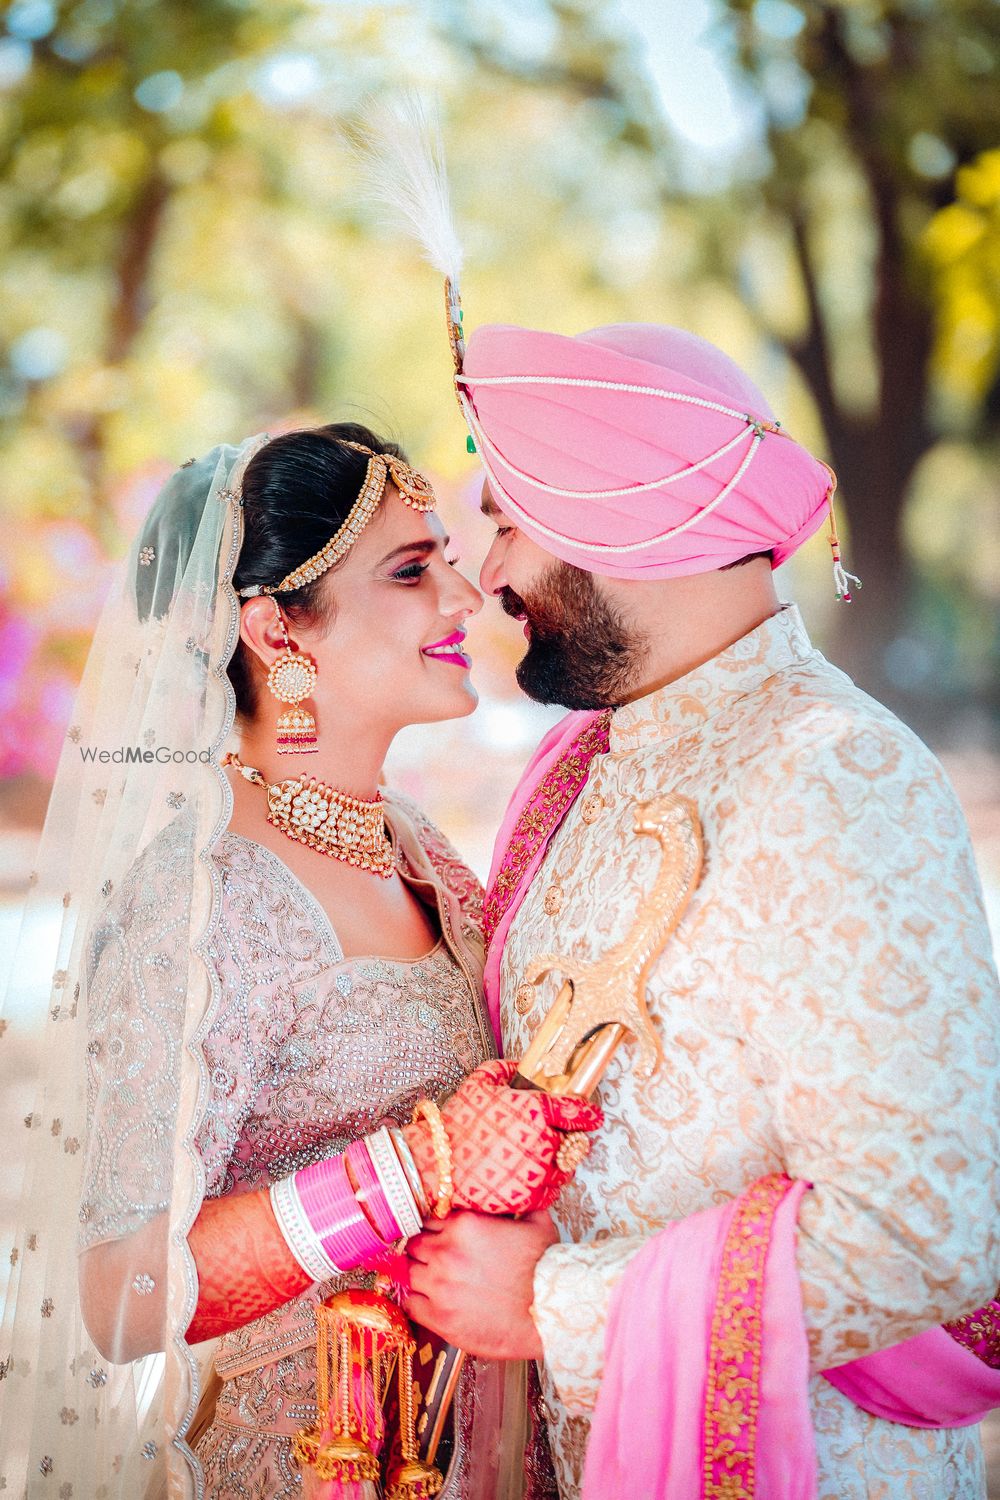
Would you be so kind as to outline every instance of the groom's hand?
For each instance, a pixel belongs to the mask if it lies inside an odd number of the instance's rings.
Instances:
[[[542,1343],[530,1312],[535,1266],[545,1250],[559,1239],[548,1211],[537,1211],[517,1220],[458,1211],[408,1241],[411,1287],[406,1309],[416,1321],[470,1354],[496,1359],[542,1358]]]
[[[589,1148],[589,1134],[601,1127],[604,1118],[599,1106],[582,1097],[555,1095],[531,1089],[517,1090],[509,1086],[518,1069],[513,1061],[495,1059],[479,1065],[440,1109],[453,1173],[453,1206],[495,1215],[524,1214],[551,1206]],[[430,1128],[423,1118],[404,1127],[403,1131],[428,1198],[433,1203],[437,1195],[437,1157]]]

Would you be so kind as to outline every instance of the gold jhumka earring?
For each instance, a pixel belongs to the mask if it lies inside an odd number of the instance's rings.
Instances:
[[[419,1459],[416,1436],[413,1361],[416,1345],[408,1320],[394,1301],[376,1292],[354,1289],[335,1294],[317,1307],[317,1418],[315,1427],[298,1432],[293,1441],[293,1457],[303,1472],[303,1495],[310,1500],[335,1500],[344,1484],[364,1485],[372,1498],[382,1493],[379,1453],[387,1438],[386,1406],[398,1405],[398,1449],[388,1455],[384,1500],[431,1500],[444,1486],[441,1471]]]
[[[267,686],[274,697],[281,703],[293,705],[279,715],[276,727],[277,750],[279,754],[316,752],[318,748],[315,717],[309,711],[299,706],[302,700],[310,696],[314,689],[317,678],[317,667],[313,658],[301,652],[292,650],[280,606],[273,600],[286,649],[272,664],[267,677]]]

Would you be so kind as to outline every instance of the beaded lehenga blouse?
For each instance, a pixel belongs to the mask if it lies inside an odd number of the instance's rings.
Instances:
[[[386,1123],[405,1124],[420,1096],[442,1099],[495,1048],[481,997],[480,886],[441,835],[406,799],[386,793],[387,820],[395,838],[397,868],[437,916],[441,936],[427,956],[410,962],[379,956],[345,958],[332,925],[320,905],[281,858],[250,838],[227,830],[213,852],[222,883],[221,915],[207,954],[219,980],[219,1001],[203,1047],[212,1095],[198,1140],[207,1198],[259,1189]],[[357,1272],[316,1285],[294,1300],[219,1340],[213,1363],[222,1383],[212,1421],[194,1440],[210,1500],[290,1500],[300,1494],[303,1480],[290,1455],[294,1433],[315,1421],[315,1305],[333,1292],[350,1285],[371,1285],[373,1275]],[[463,1441],[482,1368],[469,1361],[456,1404],[455,1449],[443,1494],[449,1500],[467,1500]],[[107,1189],[114,1175],[114,1140],[109,1138],[103,1177]],[[90,1181],[91,1200],[104,1198],[100,1181]],[[169,829],[160,856],[169,865]]]

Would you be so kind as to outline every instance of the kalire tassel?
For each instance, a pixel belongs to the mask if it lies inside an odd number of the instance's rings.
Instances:
[[[418,1460],[415,1434],[412,1360],[415,1342],[406,1317],[392,1300],[377,1292],[353,1289],[333,1295],[316,1308],[317,1342],[317,1417],[315,1425],[296,1434],[292,1446],[293,1456],[303,1476],[303,1495],[312,1500],[366,1500],[380,1491],[380,1455],[387,1437],[384,1401],[395,1383],[398,1407],[401,1462],[390,1476],[385,1491],[390,1500],[431,1500],[443,1486],[441,1471]]]
[[[437,1468],[415,1457],[402,1462],[389,1476],[385,1492],[386,1500],[431,1500],[440,1493],[443,1483],[443,1476]]]

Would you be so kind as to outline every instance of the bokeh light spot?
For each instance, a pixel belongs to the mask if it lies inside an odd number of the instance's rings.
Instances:
[[[53,30],[56,20],[56,9],[51,0],[14,0],[9,9],[6,20],[6,26],[10,35],[25,41],[38,40],[46,36]]]
[[[25,332],[13,343],[10,353],[10,363],[16,374],[25,380],[40,381],[52,378],[64,368],[68,355],[68,347],[65,337],[56,330],[44,327],[36,327]]]
[[[297,102],[315,93],[322,84],[322,74],[316,59],[306,54],[282,54],[268,60],[258,72],[255,90],[264,101],[278,106]]]
[[[30,69],[32,58],[32,50],[30,44],[19,39],[9,37],[0,40],[0,89],[12,87],[21,82]]]
[[[157,113],[169,111],[179,103],[184,94],[184,83],[180,74],[173,70],[166,70],[148,76],[135,89],[134,96],[139,105],[150,112]]]

